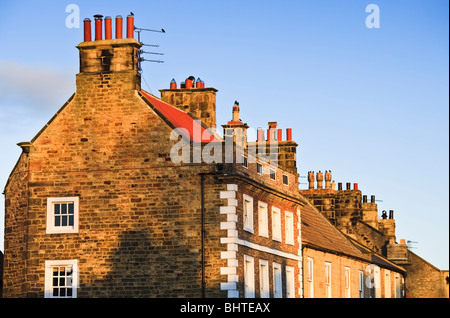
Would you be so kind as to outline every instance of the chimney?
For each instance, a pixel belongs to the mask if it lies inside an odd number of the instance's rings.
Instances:
[[[95,41],[103,40],[102,39],[102,18],[103,16],[99,14],[98,14],[94,16],[95,20]]]
[[[389,212],[389,219],[394,219],[394,212],[395,211],[391,210]]]
[[[112,20],[110,16],[106,16],[104,21],[105,23],[105,40],[112,39]]]
[[[292,141],[292,128],[288,128],[286,129],[287,135],[287,141]]]
[[[81,92],[85,90],[93,90],[105,92],[109,91],[112,92],[115,87],[121,87],[122,90],[140,90],[141,78],[138,65],[139,59],[139,51],[141,44],[133,38],[127,39],[122,39],[121,34],[120,15],[116,19],[116,35],[116,39],[112,39],[112,22],[111,17],[105,17],[105,39],[103,39],[102,20],[103,16],[99,14],[95,14],[95,39],[93,42],[91,36],[91,25],[89,19],[84,19],[84,41],[78,45],[80,60],[80,71],[77,75],[77,91]],[[99,76],[103,78],[108,74],[108,79],[97,81]],[[114,79],[109,75],[118,74]]]
[[[371,195],[371,203],[375,203],[375,195]]]
[[[195,77],[191,76],[180,84],[180,88],[177,89],[171,82],[170,89],[164,89],[160,90],[161,94],[161,100],[176,107],[185,112],[190,113],[198,119],[209,128],[216,129],[216,94],[217,90],[213,88],[205,88],[203,81],[199,79],[195,83]]]
[[[240,110],[239,108],[239,104],[236,100],[235,103],[232,109],[232,121],[235,122],[240,122],[239,115]]]
[[[134,38],[134,16],[132,15],[128,15],[127,18],[127,38]]]
[[[319,171],[316,176],[317,182],[317,189],[323,189],[323,173],[320,171]]]
[[[170,83],[170,89],[177,89],[177,84],[175,80],[176,79],[172,79],[172,81]]]
[[[276,140],[275,135],[277,126],[277,122],[269,122],[268,124],[269,128],[268,130],[267,141],[269,141]]]
[[[338,190],[341,191],[342,189],[342,183],[338,183]]]
[[[86,18],[83,20],[84,24],[84,40],[85,42],[90,41],[92,40],[91,35],[91,20],[88,18]]]
[[[326,171],[325,174],[325,189],[331,189],[331,181],[332,177],[331,175],[331,171]]]
[[[282,129],[277,129],[277,138],[275,138],[279,141],[282,141]]]
[[[354,183],[354,190],[358,190],[358,183]]]
[[[262,128],[258,128],[257,131],[257,141],[260,142],[264,141],[264,130]]]
[[[363,203],[367,203],[367,195],[363,195]]]
[[[117,15],[115,20],[116,22],[116,27],[115,38],[118,39],[122,39],[123,35],[123,19],[121,15]]]
[[[308,174],[309,189],[314,189],[314,184],[315,180],[314,173],[313,171],[309,171]]]

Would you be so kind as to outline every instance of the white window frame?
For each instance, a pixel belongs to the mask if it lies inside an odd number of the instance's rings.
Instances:
[[[77,298],[78,280],[79,282],[78,275],[79,277],[78,268],[78,262],[75,258],[74,260],[45,260],[45,266],[44,297],[47,298]],[[72,283],[71,281],[72,289],[72,297],[57,297],[53,296],[53,267],[56,266],[72,266]]]
[[[275,207],[272,206],[272,238],[274,241],[278,241],[281,242],[282,240],[281,221],[281,211],[279,208]]]
[[[364,298],[364,271],[360,270],[359,272],[358,270],[359,284],[359,298]]]
[[[285,174],[283,174],[282,177],[282,181],[283,185],[288,186],[289,184],[289,176]],[[285,180],[287,181],[285,184]]]
[[[47,209],[46,232],[47,234],[66,233],[78,233],[79,225],[78,218],[79,220],[79,197],[52,197],[47,199]],[[55,215],[54,208],[55,204],[60,204],[67,202],[74,202],[74,222],[73,226],[55,226]]]
[[[345,267],[344,270],[344,282],[345,294],[345,298],[351,298],[351,270],[349,267]]]
[[[263,175],[263,165],[261,163],[257,162],[256,169],[257,167],[257,174],[262,175]]]
[[[271,168],[269,168],[269,176],[270,180],[276,180],[276,170]]]
[[[295,244],[294,233],[294,216],[292,212],[287,212],[286,210],[285,215],[285,243],[290,245],[294,245]]]
[[[391,298],[391,286],[390,271],[386,269],[384,269],[385,273],[385,277],[384,286],[385,288],[384,293],[384,297],[387,298]]]
[[[260,201],[258,201],[258,220],[259,236],[265,237],[267,238],[269,237],[268,222],[268,207],[267,203]]]
[[[331,298],[332,296],[332,272],[331,263],[329,262],[325,262],[325,284],[326,298]]]
[[[255,289],[254,262],[254,258],[246,255],[244,255],[244,297],[247,298],[254,298],[255,296]]]
[[[401,286],[401,279],[399,274],[397,272],[394,277],[395,277],[395,298],[400,298],[402,297]]]
[[[313,259],[308,257],[307,260],[307,280],[309,288],[309,298],[314,298],[314,261]]]
[[[253,224],[253,198],[249,196],[244,194],[243,197],[243,226],[244,230],[250,232],[250,233],[254,233]]]
[[[243,159],[242,157],[242,165],[243,167],[248,169],[248,160],[247,156],[243,155],[242,154]]]
[[[268,261],[266,260],[260,260],[259,263],[260,283],[260,298],[270,298],[270,292],[269,273],[269,268]]]
[[[277,263],[273,263],[273,297],[276,298],[282,298],[282,269],[281,265]]]
[[[286,298],[295,298],[295,271],[294,267],[288,266],[286,266]]]

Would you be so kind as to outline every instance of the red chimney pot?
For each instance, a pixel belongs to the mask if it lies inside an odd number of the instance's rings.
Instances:
[[[95,15],[95,41],[102,40],[102,15]]]
[[[122,16],[118,15],[116,17],[116,33],[115,38],[118,39],[122,39],[123,35],[123,21]]]
[[[84,22],[84,41],[92,41],[91,34],[91,20],[89,18],[85,18],[83,22]]]
[[[112,39],[112,22],[111,17],[107,16],[104,21],[105,21],[105,39]]]
[[[287,128],[287,141],[292,141],[292,128]]]
[[[134,17],[130,15],[128,15],[127,18],[127,38],[134,38]]]

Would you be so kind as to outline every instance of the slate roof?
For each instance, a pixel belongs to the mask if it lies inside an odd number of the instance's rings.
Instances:
[[[338,254],[343,254],[351,257],[355,257],[370,262],[372,257],[363,253],[357,248],[339,231],[316,209],[312,206],[308,204],[301,208],[301,232],[302,244],[308,247],[315,249],[324,250],[322,251]]]
[[[221,142],[216,137],[208,132],[206,128],[201,125],[198,121],[187,113],[169,104],[164,102],[158,98],[147,92],[141,90],[142,95],[151,105],[156,112],[167,121],[171,124],[172,128],[184,128],[188,132],[190,140],[194,142]],[[181,134],[184,132],[180,130]]]

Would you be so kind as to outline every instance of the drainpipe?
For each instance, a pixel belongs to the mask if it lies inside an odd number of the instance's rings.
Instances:
[[[204,246],[205,236],[205,223],[204,202],[204,174],[202,173],[200,174],[201,180],[201,261],[202,279],[201,283],[202,293],[202,298],[205,298],[205,289],[206,285],[205,278],[205,250]]]

